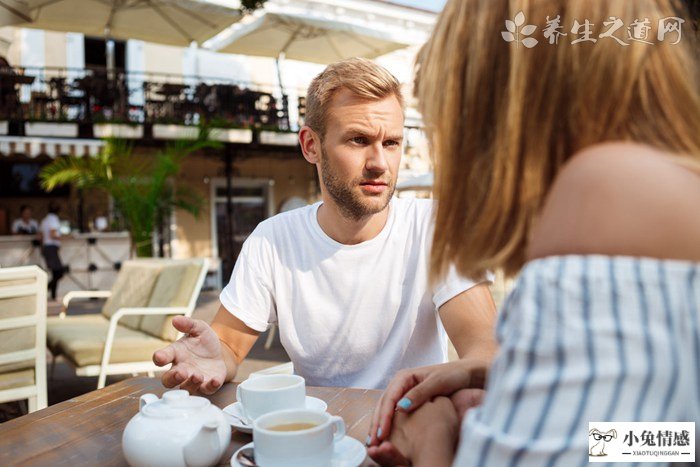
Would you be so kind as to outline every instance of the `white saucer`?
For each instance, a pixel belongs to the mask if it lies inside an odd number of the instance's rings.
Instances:
[[[239,402],[236,402],[225,407],[223,411],[225,415],[231,415],[226,417],[227,421],[235,428],[239,431],[246,433],[252,433],[253,428],[251,423],[246,423],[244,420],[244,416]],[[305,407],[308,409],[320,412],[325,412],[327,408],[327,404],[323,400],[310,396],[306,396]]]
[[[334,445],[333,457],[331,463],[331,467],[358,467],[365,460],[366,454],[366,448],[361,442],[349,436],[346,436]],[[237,456],[239,451],[253,446],[255,444],[251,442],[237,450],[232,457],[230,463],[231,467],[243,467],[237,460]]]

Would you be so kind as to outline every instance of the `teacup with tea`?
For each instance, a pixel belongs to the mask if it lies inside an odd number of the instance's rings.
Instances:
[[[334,444],[345,438],[345,424],[341,417],[306,409],[293,409],[271,412],[261,416],[255,420],[253,428],[253,439],[256,463],[264,467],[330,467],[333,456]]]

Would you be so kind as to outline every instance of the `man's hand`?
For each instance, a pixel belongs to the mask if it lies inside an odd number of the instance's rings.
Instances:
[[[424,404],[411,414],[397,413],[394,420],[394,428],[390,436],[378,446],[368,447],[368,455],[382,466],[406,466],[410,465],[435,467],[451,465],[457,443],[459,431],[459,421],[457,411],[451,400],[445,397],[439,397]]]
[[[162,382],[165,387],[171,388],[177,386],[192,393],[212,394],[218,390],[226,380],[227,374],[227,369],[219,338],[209,325],[202,321],[182,316],[178,316],[173,319],[174,328],[186,334],[181,338],[168,346],[155,352],[153,356],[154,363],[160,367],[172,363],[172,367],[162,375]]]
[[[378,445],[392,433],[392,421],[396,414],[403,413],[410,413],[419,408],[425,403],[438,396],[450,396],[463,389],[470,389],[462,396],[466,411],[468,403],[475,405],[480,404],[486,376],[488,361],[466,359],[442,364],[399,371],[389,384],[376,406],[369,434],[369,446]]]

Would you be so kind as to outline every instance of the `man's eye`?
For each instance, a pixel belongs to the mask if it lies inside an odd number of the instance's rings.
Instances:
[[[367,144],[367,138],[363,137],[353,137],[351,141],[356,144]]]
[[[393,146],[391,147],[399,146],[399,142],[397,141],[392,140],[384,143],[384,146]]]

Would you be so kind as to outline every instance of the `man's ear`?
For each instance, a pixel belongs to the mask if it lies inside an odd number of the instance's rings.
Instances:
[[[309,127],[305,125],[299,130],[299,142],[304,157],[309,163],[314,164],[320,163],[321,151],[321,142],[319,137],[316,132]]]

